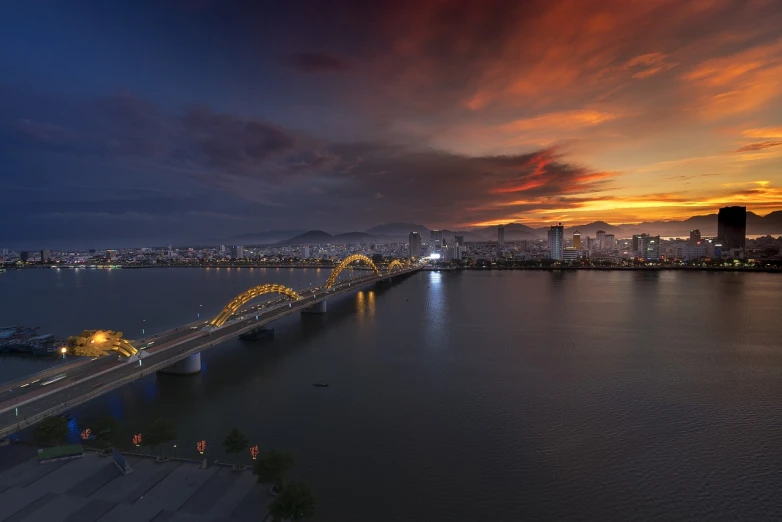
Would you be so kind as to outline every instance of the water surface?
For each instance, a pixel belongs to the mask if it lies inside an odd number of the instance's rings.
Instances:
[[[293,316],[277,323],[274,341],[258,343],[230,342],[203,354],[204,372],[194,377],[152,376],[96,400],[76,411],[75,431],[107,412],[120,417],[128,432],[141,431],[158,415],[178,421],[180,441],[177,451],[196,457],[195,442],[206,438],[209,458],[220,458],[221,439],[235,425],[263,450],[273,447],[293,452],[298,463],[291,476],[310,482],[318,497],[318,520],[649,520],[716,519],[777,520],[782,518],[782,359],[779,312],[782,279],[776,274],[693,272],[488,271],[421,273],[387,287],[379,287],[330,302],[325,316]],[[277,281],[297,288],[325,280],[329,271],[156,269],[79,272],[18,271],[0,275],[0,323],[26,323],[63,336],[85,328],[115,328],[131,333],[144,321],[151,330],[191,321],[197,313],[214,314],[231,296],[254,284]],[[329,389],[311,387],[320,380],[332,383]]]

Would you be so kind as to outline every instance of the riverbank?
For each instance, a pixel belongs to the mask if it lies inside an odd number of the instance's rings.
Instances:
[[[425,270],[442,271],[475,270],[508,270],[571,271],[575,270],[596,271],[609,271],[613,270],[626,271],[708,271],[731,272],[755,272],[782,273],[782,265],[775,267],[683,266],[506,266],[488,265],[428,267]],[[126,270],[149,269],[181,268],[196,269],[325,269],[332,270],[336,264],[322,265],[273,264],[210,264],[188,265],[181,265],[90,265],[67,265],[57,266],[53,265],[39,266],[9,267],[9,270],[62,269],[74,269],[78,270],[91,269],[121,269]],[[352,268],[356,270],[371,269],[357,266]]]
[[[575,267],[571,266],[552,266],[530,267],[513,266],[509,267],[503,266],[471,266],[457,268],[465,270],[516,270],[541,271],[643,271],[647,272],[666,271],[703,272],[703,271],[724,272],[752,272],[775,273],[782,273],[782,267],[769,268],[765,267],[676,267],[654,266],[627,267],[621,266],[592,267],[586,266]]]

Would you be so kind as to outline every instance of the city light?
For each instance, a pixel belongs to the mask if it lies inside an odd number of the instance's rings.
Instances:
[[[250,447],[250,450],[249,450],[253,460],[257,460],[256,459],[259,453],[259,449],[257,445]]]
[[[197,449],[199,453],[203,455],[204,452],[206,448],[206,441],[204,440],[200,440],[202,441],[197,442]]]
[[[138,447],[141,445],[142,441],[142,434],[139,433],[134,435],[132,440],[134,445],[137,447]]]

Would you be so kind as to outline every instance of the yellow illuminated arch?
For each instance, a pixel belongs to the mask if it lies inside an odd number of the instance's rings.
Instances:
[[[210,323],[210,325],[218,327],[222,325],[245,304],[255,298],[263,294],[270,293],[275,293],[284,295],[292,299],[297,300],[301,298],[299,294],[293,290],[285,286],[276,284],[264,284],[252,288],[240,294],[230,301],[214,319]]]
[[[326,288],[331,288],[335,283],[337,278],[343,269],[347,267],[350,264],[356,261],[362,261],[367,264],[372,268],[376,275],[381,275],[379,270],[369,257],[361,254],[353,254],[344,259],[332,272],[325,285]]]
[[[397,267],[401,270],[405,269],[405,264],[398,260],[393,260],[388,266],[388,271],[389,273],[394,269],[392,268]]]

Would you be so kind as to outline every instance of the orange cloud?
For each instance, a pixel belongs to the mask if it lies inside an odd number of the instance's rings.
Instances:
[[[735,151],[736,153],[755,151],[761,150],[778,146],[782,145],[782,141],[768,141],[766,142],[754,143],[743,146]]]
[[[537,131],[567,131],[597,125],[614,119],[618,116],[610,113],[594,110],[574,110],[549,113],[530,118],[516,120],[501,126],[499,130],[509,133]]]
[[[756,46],[731,55],[706,60],[689,72],[683,75],[682,79],[692,85],[695,90],[694,107],[705,117],[715,119],[756,110],[762,107],[779,95],[782,84],[782,40],[770,44]]]
[[[741,132],[744,136],[752,138],[782,138],[782,127],[766,127],[768,128],[763,128],[747,129]]]
[[[624,69],[634,71],[631,78],[640,79],[645,79],[670,69],[677,66],[678,62],[668,61],[669,55],[657,52],[637,56],[628,61],[624,65]]]

